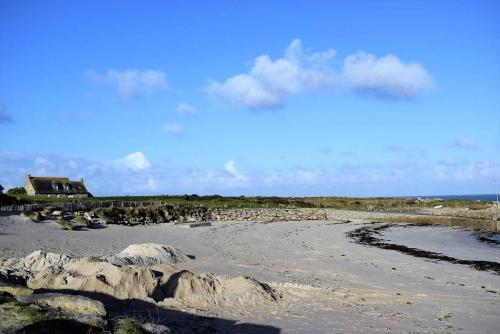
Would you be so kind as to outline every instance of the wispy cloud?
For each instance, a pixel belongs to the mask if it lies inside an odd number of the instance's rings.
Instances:
[[[471,139],[467,137],[458,137],[460,138],[456,138],[450,143],[449,147],[456,149],[463,150],[479,150],[480,146],[475,142]]]
[[[490,160],[468,161],[464,160],[416,162],[412,160],[404,162],[389,162],[382,164],[365,163],[354,160],[349,163],[342,163],[314,166],[296,166],[284,168],[262,169],[247,167],[239,167],[235,160],[229,160],[217,167],[209,168],[202,168],[194,164],[190,166],[176,167],[150,161],[141,150],[124,156],[105,160],[87,158],[76,156],[64,156],[53,154],[26,154],[11,152],[0,152],[0,183],[6,188],[22,185],[25,174],[40,175],[61,175],[73,178],[84,177],[91,191],[98,195],[173,193],[228,194],[245,193],[275,194],[286,188],[288,194],[340,194],[367,195],[367,189],[373,189],[372,195],[398,195],[397,189],[404,193],[415,192],[419,189],[426,189],[427,192],[442,193],[464,189],[470,189],[469,185],[479,185],[478,191],[487,191],[494,184],[492,180],[500,177],[500,161]]]
[[[246,178],[244,174],[239,171],[236,167],[236,165],[235,161],[231,160],[224,165],[224,167],[225,171],[235,178],[239,180],[245,180]]]
[[[194,107],[190,105],[185,102],[180,102],[182,103],[179,103],[176,109],[176,111],[178,114],[187,115],[196,115],[198,114],[198,110]]]
[[[461,161],[455,160],[451,161],[445,160],[447,161],[439,161],[435,163],[434,168],[437,179],[446,180],[451,180],[459,182],[475,180],[494,180],[500,178],[500,165],[498,161],[489,160],[467,161]]]
[[[168,123],[163,126],[163,131],[168,134],[174,136],[178,136],[184,133],[184,128],[182,125],[175,123]]]
[[[6,109],[4,105],[0,104],[0,123],[8,123],[13,121],[12,117],[6,112]]]
[[[324,147],[319,149],[319,152],[324,155],[329,155],[333,154],[333,149],[329,147]]]
[[[356,93],[367,94],[382,98],[405,99],[413,99],[434,86],[432,78],[419,63],[404,63],[395,56],[390,54],[379,58],[372,54],[361,52],[348,56],[345,60],[342,68],[338,71],[333,67],[332,60],[336,53],[332,48],[323,52],[313,53],[304,51],[300,40],[296,39],[286,48],[283,57],[273,60],[269,55],[261,55],[255,59],[252,66],[248,72],[236,75],[228,78],[222,82],[212,81],[204,88],[211,97],[233,104],[254,109],[273,109],[283,107],[287,96],[309,92],[331,91],[337,88],[346,88]]]
[[[92,70],[86,72],[86,76],[92,81],[111,86],[116,89],[118,94],[123,101],[129,101],[139,96],[147,95],[157,91],[166,89],[168,85],[165,72],[151,69],[143,70],[132,69],[126,70],[120,70],[110,69],[103,73],[99,73]]]
[[[124,157],[105,160],[95,159],[76,156],[64,156],[57,154],[27,154],[8,152],[0,152],[0,159],[2,163],[0,167],[0,183],[6,187],[22,186],[23,180],[26,174],[45,176],[67,176],[73,179],[84,178],[91,192],[103,195],[121,194],[148,193],[156,191],[157,172],[152,170],[152,166],[145,154],[139,151],[129,154]]]
[[[61,120],[64,122],[69,123],[82,123],[88,121],[88,117],[84,115],[74,113],[70,112],[61,112],[59,115]]]

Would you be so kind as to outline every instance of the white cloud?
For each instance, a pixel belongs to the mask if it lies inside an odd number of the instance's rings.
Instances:
[[[49,161],[45,158],[41,157],[37,157],[35,160],[35,165],[45,165],[49,163]]]
[[[261,55],[255,59],[252,67],[248,73],[241,74],[228,78],[222,84],[214,80],[206,87],[206,91],[212,96],[240,105],[255,109],[264,108],[276,108],[282,106],[287,95],[299,93],[305,91],[312,91],[334,86],[334,76],[329,67],[327,60],[336,53],[332,50],[322,53],[304,54],[300,40],[294,39],[286,50],[283,57],[273,60],[267,55]]]
[[[473,141],[472,139],[465,137],[459,137],[461,138],[457,138],[451,142],[449,146],[452,148],[456,149],[467,150],[477,150],[480,148],[478,144]]]
[[[42,176],[65,176],[75,180],[83,177],[90,191],[96,195],[139,194],[151,193],[157,190],[158,183],[157,179],[161,177],[142,152],[135,152],[121,158],[106,160],[91,159],[77,156],[62,156],[58,154],[42,154],[36,155],[7,152],[0,152],[0,183],[6,188],[22,186],[24,178],[27,174]]]
[[[245,180],[246,178],[236,167],[236,165],[234,161],[233,160],[229,160],[224,166],[225,171],[235,178],[239,180]]]
[[[483,180],[491,180],[500,178],[500,164],[496,161],[489,160],[467,161],[448,160],[443,160],[437,161],[434,167],[436,178],[442,180],[448,180],[457,182]]]
[[[395,56],[390,54],[383,57],[377,58],[375,55],[363,52],[359,52],[349,56],[345,59],[342,73],[344,83],[350,88],[357,92],[369,94],[385,98],[408,99],[414,99],[427,90],[433,87],[433,83],[432,79],[425,69],[419,63],[403,63]]]
[[[216,193],[229,195],[246,194],[275,195],[283,194],[294,195],[397,195],[439,194],[450,193],[487,193],[494,190],[494,180],[500,180],[500,162],[496,160],[446,160],[419,162],[414,160],[390,162],[382,164],[365,163],[354,160],[350,163],[339,162],[335,164],[287,167],[278,169],[241,168],[233,159],[216,168],[204,168],[196,166],[196,161],[192,166],[176,167],[159,163],[150,162],[140,150],[120,158],[105,160],[55,154],[26,154],[11,152],[0,152],[0,182],[6,189],[21,185],[26,174],[45,176],[66,176],[72,179],[84,178],[91,192],[99,196],[105,195],[148,194],[180,194],[187,193],[212,194]]]
[[[182,134],[184,132],[184,128],[182,125],[175,123],[168,123],[163,126],[164,133],[165,132],[170,135],[174,136],[178,136]]]
[[[236,168],[236,164],[233,160],[229,160],[222,168],[212,169],[208,169],[192,168],[184,171],[178,178],[180,187],[192,189],[192,191],[203,192],[213,192],[219,190],[246,189],[254,185],[256,179],[247,175]]]
[[[13,120],[11,116],[6,112],[6,108],[1,104],[0,105],[0,123],[5,123],[12,122]]]
[[[148,160],[145,155],[141,152],[134,152],[121,159],[118,160],[118,163],[131,170],[136,172],[145,170],[150,168],[151,166],[150,162]]]
[[[269,109],[282,107],[287,96],[308,92],[331,91],[338,87],[343,87],[358,93],[368,93],[378,97],[402,99],[413,99],[433,86],[432,78],[419,63],[404,63],[391,54],[379,58],[369,53],[359,52],[346,58],[342,69],[336,71],[331,62],[337,51],[331,49],[322,52],[312,53],[304,51],[300,40],[294,39],[285,51],[283,57],[273,60],[269,55],[262,55],[255,58],[252,66],[248,72],[229,77],[223,82],[211,81],[205,89],[210,96],[223,101],[253,109]]]
[[[190,105],[185,102],[182,102],[178,104],[176,111],[177,113],[185,115],[196,115],[198,114],[198,110],[194,107]]]
[[[125,70],[108,69],[103,75],[94,71],[89,71],[86,73],[88,78],[94,81],[110,85],[116,88],[121,99],[125,101],[129,101],[136,97],[149,94],[155,91],[166,89],[168,85],[165,72],[157,70],[139,70],[135,69]]]

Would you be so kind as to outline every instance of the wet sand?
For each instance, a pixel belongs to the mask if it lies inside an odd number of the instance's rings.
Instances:
[[[196,272],[210,272],[221,274],[251,276],[285,292],[282,304],[276,309],[235,313],[230,310],[187,310],[194,313],[219,316],[247,322],[276,326],[284,333],[362,333],[385,332],[452,333],[497,333],[500,323],[500,275],[460,264],[411,256],[392,249],[384,249],[356,242],[346,234],[362,227],[371,226],[370,222],[358,220],[348,223],[329,221],[278,222],[274,223],[230,222],[216,223],[212,226],[189,229],[169,224],[136,227],[110,226],[88,231],[66,231],[54,223],[31,223],[18,216],[0,216],[0,253],[2,257],[24,256],[37,249],[80,256],[89,255],[111,255],[134,243],[155,243],[173,245],[196,259],[178,266]],[[440,227],[419,227],[417,228],[388,228],[379,237],[387,241],[424,249],[463,259],[498,261],[499,247],[481,243],[467,231]]]

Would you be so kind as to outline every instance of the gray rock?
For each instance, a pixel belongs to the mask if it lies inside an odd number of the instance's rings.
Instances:
[[[34,294],[29,296],[21,297],[17,300],[24,303],[34,304],[40,306],[44,306],[60,310],[67,314],[103,317],[106,316],[106,311],[103,304],[99,301],[78,295],[69,295],[57,293],[47,293],[45,294]]]
[[[17,297],[24,296],[28,296],[33,294],[33,290],[29,288],[23,286],[5,283],[0,283],[0,292],[5,292],[9,294]]]
[[[152,334],[170,334],[171,332],[170,328],[164,325],[151,323],[147,322],[149,323],[146,323],[142,324],[142,328],[146,331]]]

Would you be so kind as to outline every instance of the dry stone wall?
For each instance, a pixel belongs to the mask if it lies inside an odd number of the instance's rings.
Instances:
[[[322,209],[286,209],[248,208],[243,208],[239,209],[211,209],[211,219],[214,221],[289,221],[312,220],[326,220],[327,216],[326,211]]]

